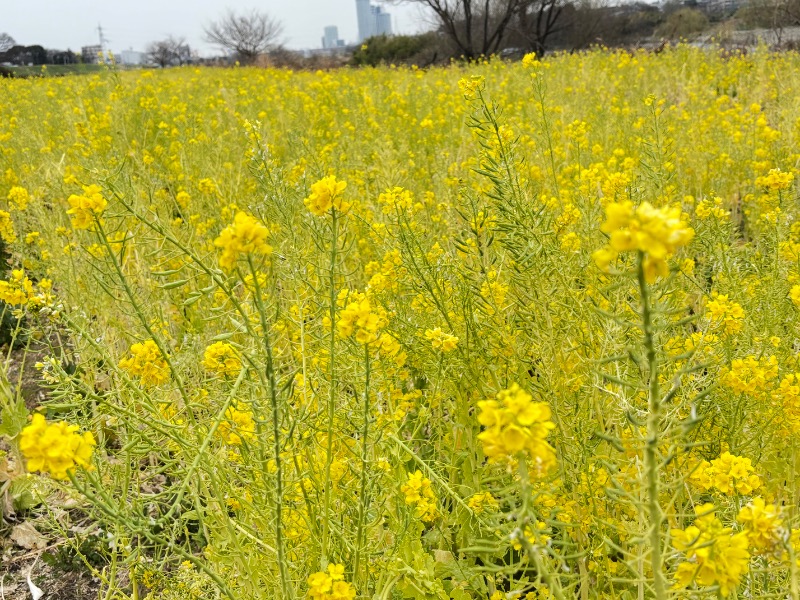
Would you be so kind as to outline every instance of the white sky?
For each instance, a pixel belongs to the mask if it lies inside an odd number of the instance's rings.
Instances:
[[[46,48],[80,50],[81,46],[98,43],[98,23],[102,25],[110,49],[116,52],[126,49],[143,50],[149,42],[172,35],[185,37],[190,46],[204,55],[219,54],[203,41],[203,27],[229,9],[242,11],[253,9],[263,10],[282,21],[286,46],[293,49],[320,48],[324,26],[338,25],[340,38],[353,43],[357,40],[356,0],[224,0],[0,0],[0,31],[10,34],[20,45],[40,44]],[[391,13],[395,33],[413,33],[425,28],[427,20],[417,5],[385,5],[385,9]]]

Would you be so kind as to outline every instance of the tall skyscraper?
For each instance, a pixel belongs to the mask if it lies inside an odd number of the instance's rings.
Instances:
[[[370,0],[356,0],[356,5],[358,21],[358,27],[359,43],[360,43],[372,36],[372,24],[373,18],[371,8]]]
[[[358,23],[359,43],[371,37],[378,35],[392,35],[391,15],[380,6],[371,4],[370,0],[356,0],[356,4]]]
[[[331,49],[339,46],[338,27],[334,26],[328,26],[324,28],[324,36],[322,39],[322,47],[325,49]]]
[[[375,35],[392,35],[391,15],[383,10],[380,6],[373,6],[373,9],[376,9],[374,13],[375,23]]]

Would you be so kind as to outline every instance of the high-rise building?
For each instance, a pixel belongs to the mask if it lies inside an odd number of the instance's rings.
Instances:
[[[344,44],[342,42],[339,38],[338,31],[338,27],[334,26],[328,26],[324,28],[324,35],[322,39],[322,45],[323,49],[330,49],[338,47]]]
[[[362,42],[372,35],[372,16],[370,0],[356,0],[356,4],[358,23],[358,30],[359,42]]]
[[[391,15],[380,7],[376,5],[374,14],[375,22],[375,35],[392,35]]]
[[[356,0],[356,4],[358,23],[359,43],[371,37],[378,35],[392,35],[391,14],[385,11],[382,6],[371,4],[370,0]]]

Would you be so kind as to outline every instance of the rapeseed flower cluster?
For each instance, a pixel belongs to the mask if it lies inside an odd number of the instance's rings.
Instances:
[[[718,585],[720,593],[723,597],[728,597],[740,583],[742,578],[749,570],[750,555],[748,550],[749,542],[747,532],[734,533],[732,529],[724,527],[715,514],[715,508],[711,503],[695,507],[696,518],[693,524],[685,529],[673,529],[671,533],[674,547],[684,554],[686,560],[680,563],[675,573],[675,589],[685,588],[693,583],[702,587]]]
[[[401,486],[401,491],[404,495],[406,504],[414,507],[415,516],[425,523],[433,522],[436,518],[437,514],[437,500],[429,478],[424,477],[420,470],[417,470],[413,473],[408,473],[407,482]]]
[[[242,365],[241,361],[235,349],[230,344],[223,342],[215,342],[207,347],[204,352],[203,365],[208,371],[232,377],[238,375],[241,369]]]
[[[41,307],[47,304],[52,300],[51,296],[52,282],[48,279],[43,279],[37,284],[38,292],[36,290],[33,283],[27,276],[24,270],[20,269],[13,269],[9,280],[0,280],[0,300],[11,306],[21,306],[26,305],[31,308]]]
[[[351,600],[356,597],[356,592],[352,585],[344,580],[344,566],[340,564],[329,564],[327,570],[318,572],[310,575],[307,582],[309,587],[307,595],[310,600]]]
[[[765,188],[770,191],[778,191],[787,190],[792,184],[794,180],[794,174],[790,172],[784,172],[778,168],[770,169],[766,175],[757,177],[756,182],[757,186]]]
[[[15,231],[14,226],[10,213],[0,210],[0,237],[5,243],[9,244],[14,242],[18,239]]]
[[[767,393],[773,380],[778,377],[778,362],[775,355],[758,357],[748,356],[742,359],[734,359],[729,368],[724,368],[721,373],[720,380],[723,385],[738,393],[748,394],[757,397]]]
[[[706,305],[706,309],[708,313],[712,326],[727,335],[739,333],[742,329],[745,315],[741,305],[729,299],[728,295],[713,293],[712,298]]]
[[[150,386],[162,384],[169,380],[170,374],[168,365],[154,340],[150,339],[143,342],[133,344],[129,351],[131,355],[119,361],[119,367],[126,371],[132,376],[139,378],[143,386]]]
[[[265,256],[269,256],[272,252],[272,248],[266,241],[269,234],[268,228],[252,216],[240,211],[235,215],[234,222],[223,230],[219,236],[214,241],[214,245],[222,250],[219,261],[220,266],[228,271],[234,268],[238,259],[243,255],[255,254]]]
[[[730,495],[738,494],[749,495],[761,487],[762,483],[760,477],[754,473],[754,468],[750,459],[733,455],[729,452],[725,452],[710,462],[703,460],[691,476],[691,481],[699,487],[705,490],[715,489],[723,494]]]
[[[797,435],[800,431],[800,373],[790,373],[783,377],[778,385],[771,393],[771,398],[782,410],[782,417],[780,420],[789,435]]]
[[[338,335],[343,338],[348,338],[354,335],[357,342],[361,344],[369,344],[379,339],[379,331],[389,323],[384,310],[374,305],[369,296],[365,293],[342,290],[338,296],[337,302],[342,309],[339,313],[339,318],[336,324]]]
[[[94,184],[87,186],[83,186],[83,195],[69,195],[68,202],[71,208],[66,211],[72,218],[72,225],[73,229],[80,230],[89,229],[93,227],[96,221],[105,210],[107,206],[108,202],[102,193],[102,188]]]
[[[216,433],[226,444],[234,446],[240,446],[245,442],[249,442],[255,437],[256,429],[252,411],[247,407],[239,405],[235,405],[227,408],[223,419],[220,423]]]
[[[7,198],[10,204],[10,205],[20,210],[26,210],[30,197],[28,190],[20,186],[12,186],[8,193]]]
[[[694,230],[683,221],[680,206],[655,208],[646,201],[635,208],[630,200],[619,203],[615,202],[606,205],[606,220],[600,229],[609,235],[609,243],[603,248],[595,252],[593,256],[600,269],[606,270],[622,251],[638,251],[644,255],[643,265],[646,281],[651,282],[668,274],[667,260],[680,248],[688,244],[694,238]]]
[[[479,409],[478,422],[486,428],[477,437],[482,442],[484,452],[491,462],[508,462],[523,456],[533,462],[541,472],[546,472],[555,462],[555,451],[546,439],[550,432],[555,426],[551,419],[550,407],[544,402],[534,402],[532,396],[514,383],[510,388],[498,392],[495,399],[477,402]]]
[[[741,508],[736,518],[737,522],[743,526],[752,547],[762,552],[769,552],[778,549],[785,532],[779,512],[774,504],[767,504],[763,498],[758,497],[753,499],[751,503]]]
[[[499,503],[490,492],[478,492],[469,498],[467,504],[475,513],[479,515],[485,512],[492,512],[499,507]]]
[[[347,186],[347,181],[337,180],[335,176],[331,175],[324,178],[311,185],[311,194],[303,201],[309,211],[316,216],[320,217],[325,216],[332,208],[341,213],[345,212],[349,209],[350,204],[344,201],[343,194]]]
[[[28,470],[48,473],[55,479],[67,479],[69,474],[77,467],[91,469],[91,459],[96,442],[91,432],[79,433],[79,427],[65,422],[48,423],[42,414],[37,413],[32,416],[31,423],[24,428],[20,435],[19,448],[26,460]]]
[[[384,214],[391,214],[397,211],[403,212],[411,210],[414,205],[412,192],[401,187],[395,187],[380,194],[378,198],[378,202],[383,208],[382,210]]]
[[[459,338],[443,331],[441,328],[438,327],[431,330],[431,329],[425,331],[425,339],[430,342],[434,350],[446,353],[453,351],[458,344]]]

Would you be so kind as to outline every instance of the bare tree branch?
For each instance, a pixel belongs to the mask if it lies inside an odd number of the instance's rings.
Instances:
[[[425,7],[435,14],[439,22],[440,30],[448,36],[465,58],[471,59],[496,53],[503,48],[509,33],[513,30],[526,41],[530,49],[543,52],[547,38],[554,32],[565,0],[394,0],[395,3],[413,3]]]
[[[229,10],[226,15],[208,26],[205,30],[205,40],[225,51],[235,54],[242,63],[252,63],[261,54],[279,45],[283,30],[282,24],[265,13],[254,10],[248,13],[237,14]]]
[[[176,37],[170,36],[166,39],[150,43],[147,48],[147,55],[150,62],[162,68],[177,65],[183,65],[188,57],[188,48],[183,37]]]
[[[17,44],[13,37],[6,33],[0,33],[0,52],[5,52]]]

